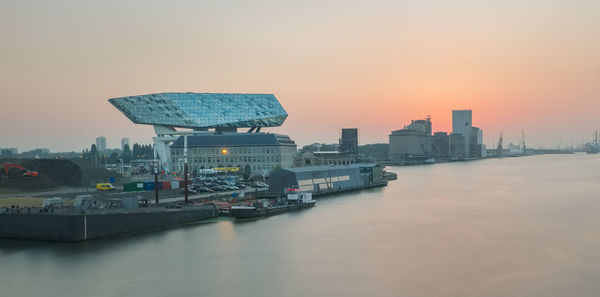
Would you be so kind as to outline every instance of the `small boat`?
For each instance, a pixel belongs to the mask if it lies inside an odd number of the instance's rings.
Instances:
[[[230,207],[230,214],[237,219],[243,219],[264,217],[301,209],[312,207],[316,205],[316,200],[312,199],[312,193],[306,192],[298,192],[297,189],[288,189],[288,193],[284,198],[276,199],[259,199],[251,205],[235,205]]]

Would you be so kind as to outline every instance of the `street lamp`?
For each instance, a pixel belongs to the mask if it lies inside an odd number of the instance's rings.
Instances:
[[[153,166],[155,178],[155,204],[157,205],[159,204],[158,177],[158,164],[156,147],[154,147],[154,153]]]

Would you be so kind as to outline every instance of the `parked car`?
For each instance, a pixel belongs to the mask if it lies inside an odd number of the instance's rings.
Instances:
[[[228,189],[224,186],[218,185],[220,186],[216,186],[212,187],[212,190],[215,191],[227,191]]]
[[[196,190],[189,188],[188,189],[188,195],[191,194],[195,194],[197,193]],[[181,188],[183,189],[180,189],[180,194],[185,194],[185,188]]]
[[[197,192],[202,193],[211,193],[214,191],[207,187],[201,187],[197,189]]]
[[[99,191],[115,190],[115,188],[112,184],[108,183],[99,183],[96,185],[96,189]]]
[[[268,185],[264,183],[260,182],[254,182],[250,185],[254,188],[268,188]]]

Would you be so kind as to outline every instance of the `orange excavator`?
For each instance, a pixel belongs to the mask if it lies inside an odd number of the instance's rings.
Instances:
[[[18,164],[14,164],[8,163],[4,162],[6,163],[3,163],[3,172],[1,172],[5,174],[9,177],[15,177],[20,175],[26,177],[36,177],[39,175],[37,171],[34,171],[28,170],[22,166]]]

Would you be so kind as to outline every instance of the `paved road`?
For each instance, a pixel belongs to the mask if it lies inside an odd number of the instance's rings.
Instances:
[[[8,194],[4,194],[0,195],[0,198],[25,197],[48,197],[66,195],[70,195],[90,193],[95,193],[97,189],[93,188],[61,188],[61,189],[49,191],[33,192],[28,192]]]
[[[113,198],[119,198],[129,196],[137,196],[145,198],[151,201],[155,200],[155,191],[125,192],[121,190],[111,191],[98,191],[94,188],[64,188],[58,190],[38,192],[34,192],[14,194],[8,194],[0,195],[0,198],[27,197],[60,197],[64,199],[73,199],[78,195],[84,195],[88,194],[96,197]],[[242,197],[249,192],[257,192],[257,189],[252,188],[248,188],[243,190],[209,193],[190,195],[187,197],[191,200],[231,197],[236,192],[238,197]],[[178,188],[173,190],[159,190],[159,203],[170,203],[184,201],[184,195],[180,193]]]

